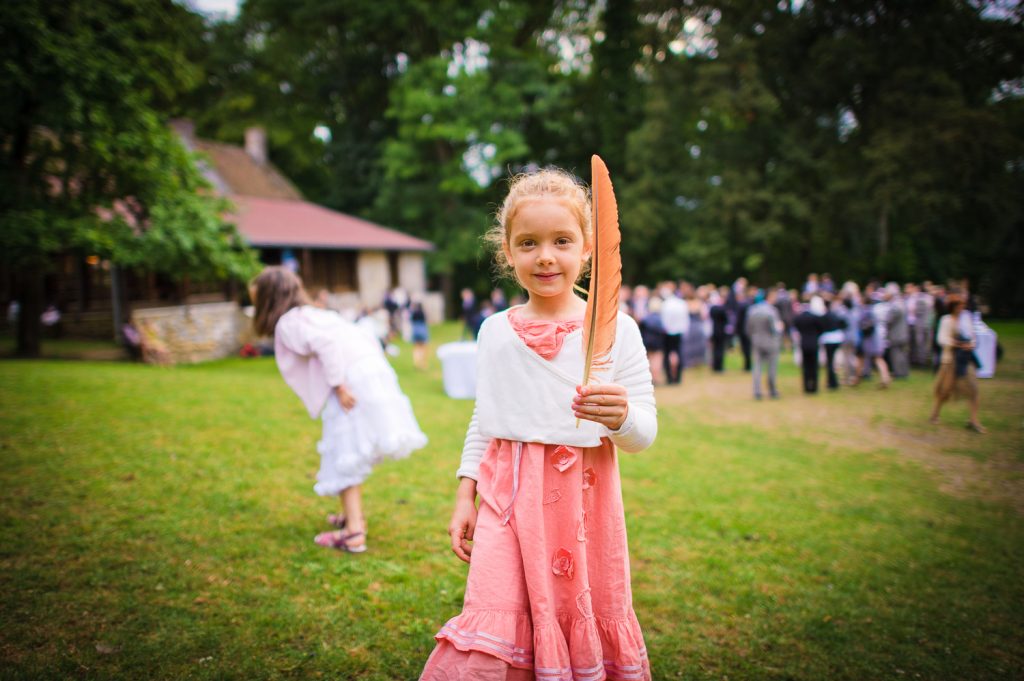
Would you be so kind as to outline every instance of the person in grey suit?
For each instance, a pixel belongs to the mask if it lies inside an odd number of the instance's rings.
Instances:
[[[910,348],[911,334],[906,311],[905,302],[901,295],[899,286],[893,282],[886,286],[886,299],[889,303],[888,323],[889,357],[893,378],[905,378],[909,376],[910,370]]]
[[[759,292],[753,305],[747,311],[744,330],[750,339],[752,354],[753,389],[755,399],[761,400],[761,377],[762,367],[766,367],[767,379],[770,396],[774,399],[780,397],[776,385],[776,378],[781,336],[783,325],[780,315],[775,305],[777,292],[773,287],[766,294]]]

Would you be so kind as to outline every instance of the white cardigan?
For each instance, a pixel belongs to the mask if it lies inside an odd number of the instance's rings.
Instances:
[[[510,326],[506,311],[490,316],[482,326],[478,338],[477,365],[477,399],[467,434],[457,476],[477,479],[480,459],[493,438],[584,447],[599,446],[601,437],[609,437],[616,446],[628,452],[642,451],[654,441],[657,431],[656,405],[648,360],[636,322],[626,314],[618,313],[616,339],[610,354],[611,365],[595,377],[600,381],[621,384],[628,390],[628,410],[626,419],[619,431],[612,431],[592,421],[581,420],[578,429],[571,405],[583,375],[582,330],[577,330],[566,335],[560,352],[551,360],[546,360],[529,348]]]
[[[321,412],[332,389],[343,384],[348,368],[365,357],[376,355],[383,356],[380,344],[365,329],[345,320],[335,312],[307,305],[293,308],[281,316],[274,329],[275,358],[283,378],[301,399],[311,418],[316,418]]]

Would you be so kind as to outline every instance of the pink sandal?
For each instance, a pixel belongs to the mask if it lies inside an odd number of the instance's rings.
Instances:
[[[332,513],[327,515],[327,523],[339,529],[344,529],[347,524],[347,519],[345,515],[339,513],[339,514]]]
[[[313,541],[318,545],[327,548],[331,548],[350,553],[361,553],[367,550],[364,532],[345,533],[341,531],[332,531],[318,534]],[[363,538],[362,542],[354,545],[350,544],[351,540]]]

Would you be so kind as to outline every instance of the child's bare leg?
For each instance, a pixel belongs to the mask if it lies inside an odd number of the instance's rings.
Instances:
[[[341,503],[347,520],[345,531],[348,533],[354,533],[365,532],[366,528],[365,520],[363,515],[361,495],[361,486],[356,485],[341,491],[340,497]]]
[[[970,423],[974,428],[980,432],[984,432],[985,429],[982,427],[978,418],[978,413],[980,405],[980,397],[976,394],[971,398],[970,405]]]
[[[429,357],[427,345],[422,343],[415,343],[413,349],[414,365],[417,369],[424,370],[428,369],[428,361]]]
[[[879,373],[883,385],[888,385],[891,381],[891,379],[887,364],[882,357],[875,357],[874,363]]]
[[[656,385],[663,382],[662,371],[662,356],[660,351],[648,352],[651,375],[652,373],[652,382]]]
[[[939,423],[939,414],[941,409],[943,405],[946,400],[946,398],[936,396],[931,416],[930,417],[930,421],[933,425]]]

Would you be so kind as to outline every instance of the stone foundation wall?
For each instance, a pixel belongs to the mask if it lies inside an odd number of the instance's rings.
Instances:
[[[193,363],[226,357],[237,353],[245,341],[251,338],[251,321],[234,301],[137,310],[132,313],[132,322],[142,337],[143,358],[146,362],[164,364]]]
[[[251,319],[235,302],[222,302],[135,310],[130,320],[142,337],[142,359],[148,363],[163,364],[195,363],[236,355],[245,343],[272,346],[272,339],[255,337]],[[423,295],[424,308],[430,324],[442,321],[444,313],[443,296],[435,291]],[[358,311],[353,294],[344,294],[336,300],[332,295],[331,305],[353,320]]]

